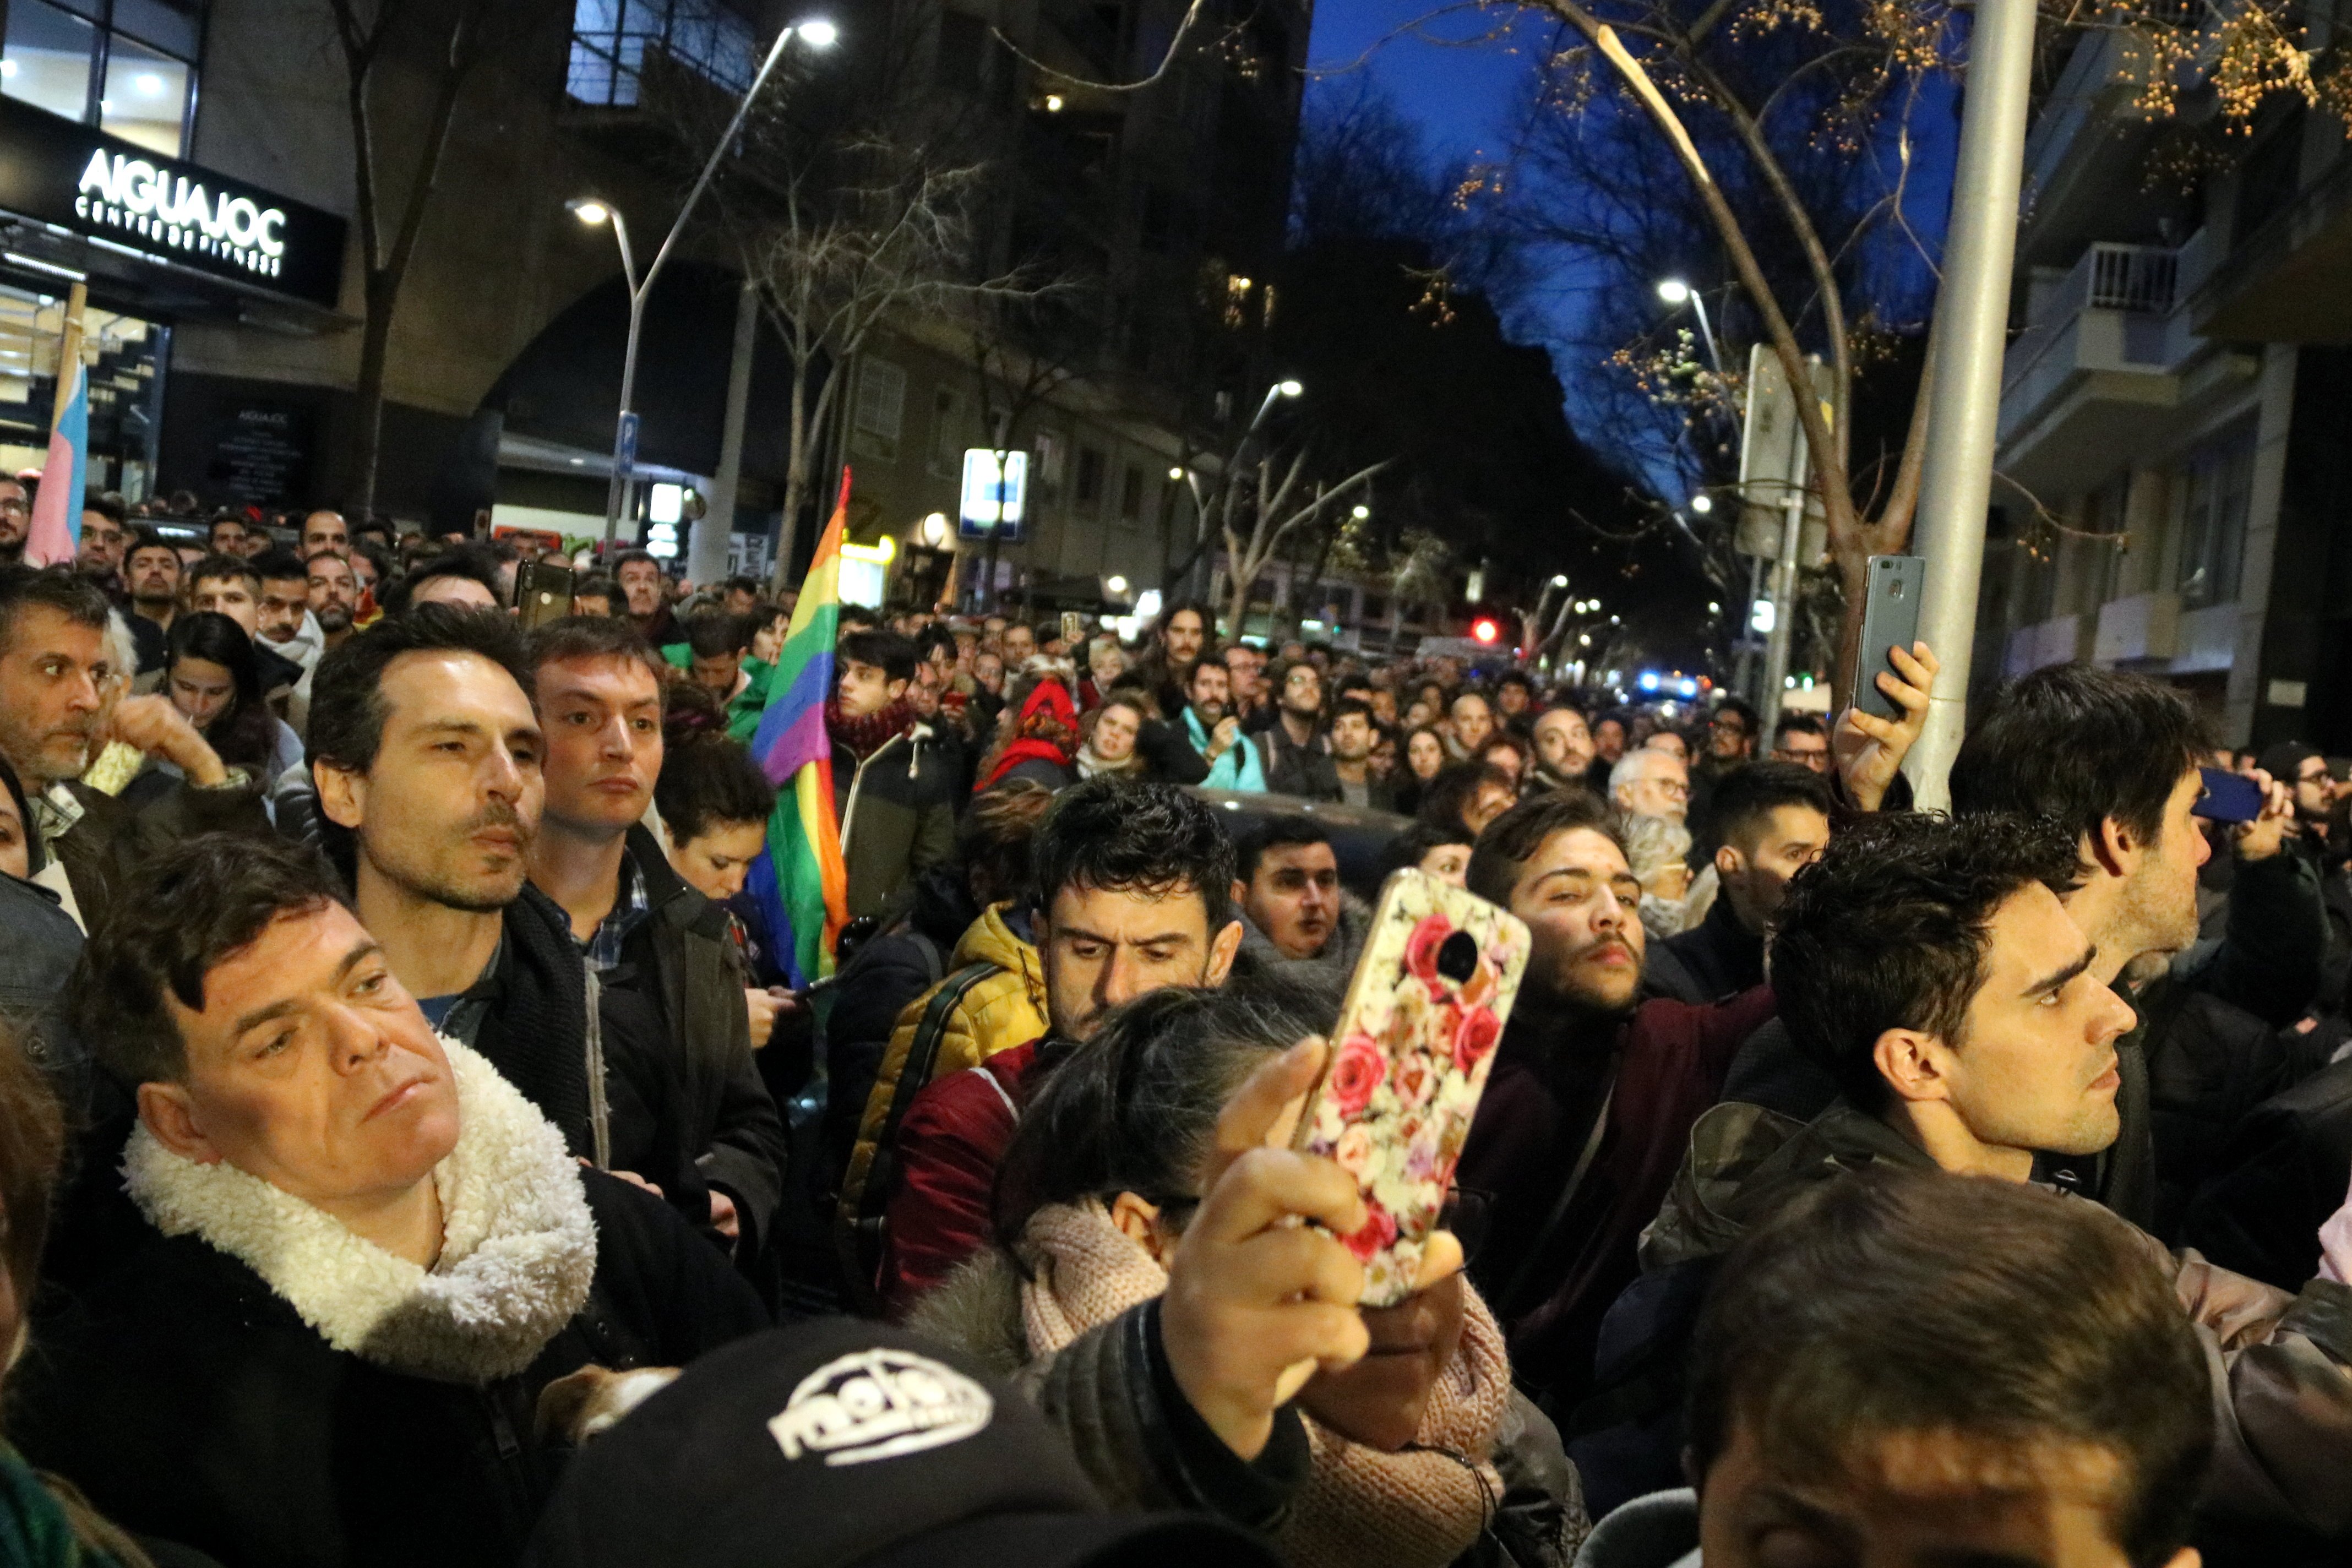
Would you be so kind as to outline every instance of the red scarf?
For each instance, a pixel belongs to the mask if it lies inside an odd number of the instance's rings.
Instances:
[[[908,730],[913,719],[912,706],[902,698],[872,713],[856,719],[845,716],[840,710],[837,694],[827,697],[824,712],[829,736],[837,743],[848,748],[859,763],[864,763],[889,741]]]
[[[993,764],[975,788],[975,794],[991,787],[1015,766],[1026,761],[1043,759],[1066,771],[1072,764],[1077,750],[1076,714],[1069,694],[1058,679],[1042,679],[1023,704],[1016,736],[1003,747]]]

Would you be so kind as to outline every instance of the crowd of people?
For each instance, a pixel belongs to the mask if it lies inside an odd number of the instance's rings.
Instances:
[[[1930,648],[1895,649],[1876,682],[1897,715],[1783,713],[1769,735],[1738,699],[1645,706],[1552,685],[1538,671],[1224,637],[1204,606],[1177,605],[1131,645],[1103,621],[841,608],[825,722],[849,923],[814,973],[758,888],[779,788],[753,754],[793,612],[749,578],[693,588],[637,551],[580,573],[564,616],[517,615],[522,550],[346,521],[220,516],[199,546],[94,499],[74,564],[24,566],[25,488],[0,484],[0,1562],[48,1564],[1253,1563],[1413,1568],[2341,1563],[2352,1549],[2352,796],[2310,747],[2223,751],[2183,695],[2150,679],[2075,664],[2035,671],[1973,710],[1943,812],[1915,811],[1902,772],[1940,671]],[[1364,1309],[1355,1177],[1290,1146],[1387,870],[1447,879],[1524,921],[1532,952],[1413,1295]],[[2222,805],[2221,773],[2252,778],[2253,808]]]

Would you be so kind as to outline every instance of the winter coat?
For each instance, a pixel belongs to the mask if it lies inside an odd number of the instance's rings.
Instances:
[[[1265,759],[1265,788],[1270,792],[1335,803],[1342,797],[1334,762],[1324,746],[1320,730],[1303,746],[1293,742],[1285,724],[1277,718],[1257,740]]]
[[[1636,1245],[1675,1178],[1691,1127],[1717,1098],[1733,1054],[1772,1007],[1770,992],[1759,989],[1722,1006],[1698,1007],[1664,1000],[1650,1002],[1597,1039],[1562,1036],[1538,998],[1523,994],[1499,1046],[1456,1173],[1459,1186],[1486,1197],[1486,1238],[1470,1269],[1507,1331],[1516,1377],[1558,1414],[1574,1406],[1590,1379],[1601,1317],[1637,1272]],[[1594,1159],[1558,1224],[1550,1225],[1606,1094],[1606,1117]]]
[[[2180,1238],[2219,1265],[2284,1289],[2295,1289],[2317,1270],[2320,1252],[2316,1230],[2338,1206],[2352,1178],[2352,1058],[2333,1064],[2256,1107],[2237,1124],[2217,1161],[2219,1168],[2191,1202]]]
[[[82,933],[48,889],[0,873],[0,1023],[14,1030],[58,1096],[69,1126],[81,1126],[88,1108],[91,1072],[88,1054],[65,1023],[63,1006],[66,986],[85,941]]]
[[[877,1289],[887,1316],[903,1322],[915,1304],[961,1264],[989,1248],[993,1237],[992,1202],[997,1169],[1014,1132],[1044,1040],[1035,1040],[994,1054],[971,1068],[935,1079],[916,1095],[898,1129],[897,1145],[898,1186],[889,1198]]]
[[[1236,736],[1233,743],[1213,762],[1206,758],[1211,736],[1189,705],[1184,709],[1182,720],[1191,749],[1206,763],[1208,772],[1200,782],[1203,787],[1259,794],[1268,789],[1256,742],[1245,735]]]
[[[2294,1295],[2214,1266],[2194,1251],[2168,1251],[2157,1238],[2133,1227],[2147,1254],[2164,1268],[2207,1350],[2219,1441],[2199,1504],[2209,1527],[2226,1538],[2234,1526],[2288,1529],[2339,1543],[2352,1540],[2352,1492],[2342,1482],[2352,1470],[2352,1286],[2313,1278]],[[1757,1107],[1727,1101],[1709,1111],[1692,1131],[1683,1168],[1642,1247],[1643,1282],[1627,1295],[1669,1284],[1675,1272],[1705,1269],[1744,1236],[1815,1183],[1874,1164],[1933,1170],[1928,1154],[1893,1128],[1840,1100],[1803,1126]],[[1655,1485],[1668,1484],[1681,1443],[1678,1432],[1661,1432],[1654,1449]],[[1624,1362],[1679,1363],[1673,1347],[1612,1346]],[[1659,1388],[1665,1411],[1679,1410],[1678,1391]],[[1687,1344],[1688,1320],[1672,1328]]]
[[[1211,770],[1208,763],[1192,745],[1186,730],[1176,723],[1146,719],[1139,731],[1135,752],[1146,762],[1146,777],[1151,782],[1196,786],[1205,781]]]
[[[142,1243],[34,1327],[41,1351],[12,1381],[13,1433],[32,1462],[72,1477],[100,1511],[128,1529],[183,1542],[238,1568],[340,1568],[343,1565],[511,1564],[552,1484],[562,1456],[533,1435],[536,1397],[548,1382],[583,1367],[676,1364],[766,1325],[751,1289],[650,1194],[573,1164],[555,1130],[477,1056],[452,1045],[462,1121],[457,1151],[435,1174],[450,1196],[445,1253],[430,1274],[362,1240],[320,1212],[227,1165],[195,1166],[134,1132],[124,1166],[147,1225]]]
[[[850,748],[835,741],[832,746],[835,804],[847,879],[847,911],[851,918],[885,915],[918,872],[949,858],[953,850],[956,803],[954,762],[928,722],[919,721],[881,745],[861,763]]]
[[[1019,1272],[1003,1250],[991,1247],[970,1259],[917,1303],[908,1325],[920,1334],[967,1352],[1037,1399],[1114,1503],[1138,1496],[1139,1456],[1122,1450],[1129,1430],[1102,1417],[1130,1405],[1115,1380],[1139,1351],[1157,1352],[1157,1299],[1083,1333],[1061,1351],[1032,1358],[1024,1321]],[[1490,1458],[1506,1487],[1482,1539],[1458,1563],[1525,1568],[1561,1568],[1586,1528],[1581,1496],[1553,1426],[1522,1395],[1512,1394]],[[1204,1506],[1234,1521],[1269,1531],[1281,1515],[1263,1511],[1269,1501],[1285,1508],[1311,1467],[1310,1450],[1294,1405],[1277,1411],[1273,1440],[1247,1476],[1252,1487],[1212,1493]],[[1197,1420],[1171,1381],[1160,1404],[1176,1439]],[[1219,1445],[1217,1469],[1239,1481],[1235,1458]],[[1161,1437],[1150,1445],[1157,1458],[1177,1446]],[[1114,1345],[1129,1352],[1116,1360],[1103,1352]]]
[[[870,1092],[901,1011],[950,973],[951,956],[963,934],[982,914],[966,887],[961,868],[950,862],[931,868],[918,878],[908,914],[860,947],[837,974],[831,1007],[824,1018],[826,1100],[823,1124],[826,1164],[834,1192],[849,1158]]]
[[[853,1283],[873,1283],[878,1268],[877,1225],[897,1185],[896,1128],[923,1087],[1045,1035],[1048,1027],[1041,958],[1030,942],[1009,923],[1013,903],[992,905],[958,942],[948,978],[907,1005],[899,1016],[870,1091],[843,1182],[836,1222],[836,1243]],[[908,1072],[917,1035],[934,997],[951,985],[961,992],[943,1020],[935,1058]]]
[[[628,851],[644,880],[649,910],[623,944],[622,964],[603,977],[604,987],[640,990],[656,1002],[666,1026],[681,1098],[674,1115],[685,1137],[684,1158],[734,1202],[741,1224],[740,1250],[747,1258],[756,1251],[780,1200],[789,1152],[781,1118],[752,1058],[744,992],[749,982],[724,911],[679,878],[650,831],[640,824],[628,832]]]
[[[501,942],[491,963],[446,1016],[444,1030],[476,1048],[557,1126],[573,1154],[609,1167],[609,1127],[601,1092],[605,1068],[602,1030],[589,1027],[588,976],[566,912],[544,893],[527,882],[517,900],[504,910]]]
[[[1703,921],[1687,930],[1649,946],[1643,978],[1652,993],[1693,1004],[1722,1002],[1765,983],[1763,937],[1745,931],[1733,913],[1729,899],[1717,898]]]

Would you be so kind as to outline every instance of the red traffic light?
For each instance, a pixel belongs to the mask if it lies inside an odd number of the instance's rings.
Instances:
[[[1473,637],[1481,644],[1494,644],[1498,640],[1500,629],[1497,622],[1491,617],[1481,617],[1474,621],[1471,630]]]

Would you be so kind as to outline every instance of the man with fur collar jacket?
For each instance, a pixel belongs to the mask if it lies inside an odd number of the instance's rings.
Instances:
[[[625,1182],[579,1166],[548,1121],[467,1048],[436,1037],[319,867],[300,850],[205,837],[155,858],[77,971],[77,1023],[117,1080],[136,1084],[141,1122],[123,1155],[124,1184],[140,1215],[138,1244],[37,1321],[10,1434],[30,1461],[72,1477],[108,1519],[245,1568],[512,1564],[551,1488],[561,1456],[543,1430],[578,1384],[542,1400],[551,1383],[581,1371],[677,1365],[761,1326],[757,1298],[663,1204]],[[1367,1352],[1360,1268],[1339,1239],[1367,1223],[1354,1181],[1337,1163],[1271,1146],[1272,1128],[1321,1075],[1321,1047],[1311,1040],[1264,1065],[1226,1105],[1193,1221],[1171,1263],[1169,1290],[1084,1334],[1024,1389],[1113,1507],[1203,1510],[1261,1530],[1278,1522],[1307,1469],[1307,1439],[1287,1396],[1301,1362],[1344,1368]],[[1427,1255],[1429,1277],[1459,1266],[1460,1248],[1444,1237]]]
[[[954,766],[928,723],[918,721],[906,695],[918,661],[913,641],[892,633],[861,630],[842,637],[837,647],[837,689],[826,703],[825,719],[832,743],[835,803],[847,878],[847,910],[852,918],[896,913],[917,874],[950,857],[955,830]]]
[[[124,1189],[144,1220],[131,1246],[37,1322],[12,1435],[35,1462],[70,1473],[108,1515],[133,1531],[183,1543],[239,1566],[513,1563],[554,1479],[560,1453],[534,1429],[539,1396],[551,1382],[586,1367],[673,1366],[763,1326],[764,1311],[748,1287],[653,1194],[576,1162],[554,1126],[476,1053],[436,1033],[315,860],[293,848],[207,836],[158,856],[136,875],[121,910],[85,951],[73,990],[78,1024],[115,1080],[135,1086],[140,1121],[121,1156]]]

